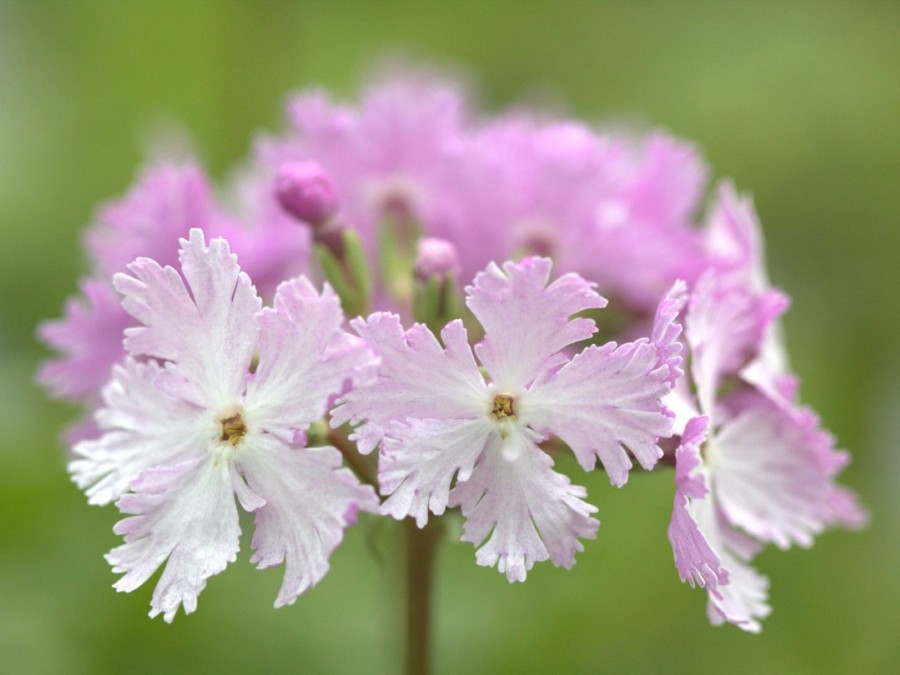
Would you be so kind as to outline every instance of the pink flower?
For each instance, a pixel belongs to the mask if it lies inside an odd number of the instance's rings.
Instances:
[[[442,345],[422,324],[404,331],[397,316],[380,312],[351,323],[358,334],[371,343],[382,359],[376,382],[349,392],[332,416],[334,426],[349,421],[358,426],[353,436],[364,453],[381,444],[379,477],[382,493],[389,496],[382,510],[396,518],[412,516],[421,528],[427,521],[429,511],[439,516],[447,506],[461,506],[466,521],[463,539],[480,547],[476,558],[481,565],[496,566],[512,581],[522,581],[534,562],[549,559],[557,566],[572,567],[580,538],[594,537],[599,524],[591,516],[597,509],[583,501],[586,491],[552,470],[553,460],[538,446],[553,434],[569,446],[584,469],[591,470],[599,458],[615,486],[626,483],[632,455],[646,468],[651,468],[662,454],[656,440],[671,433],[671,420],[659,399],[669,391],[672,361],[661,362],[656,348],[647,339],[620,345],[589,346],[573,357],[566,352],[574,343],[590,338],[596,330],[593,320],[570,317],[589,308],[602,308],[607,302],[576,274],[566,274],[548,285],[552,263],[547,258],[528,258],[519,263],[491,264],[468,288],[468,305],[486,333],[474,351],[491,380],[487,383],[478,368],[461,321],[450,322],[441,332]]]
[[[509,114],[467,134],[447,154],[447,171],[436,194],[433,218],[426,224],[430,234],[452,241],[460,251],[466,281],[489,262],[525,254],[548,255],[561,272],[574,271],[598,283],[600,288],[640,309],[653,310],[661,293],[679,277],[693,282],[703,261],[702,238],[688,220],[698,201],[706,178],[706,167],[691,147],[658,132],[634,141],[616,133],[601,134],[573,120],[541,120],[519,113]]]
[[[112,364],[121,360],[125,354],[122,344],[122,335],[125,328],[133,324],[133,319],[121,308],[117,294],[110,284],[99,280],[88,279],[81,282],[81,297],[72,297],[67,300],[63,319],[43,322],[38,329],[41,339],[60,354],[42,363],[38,372],[38,381],[55,397],[75,401],[90,400],[108,380]]]
[[[445,168],[446,152],[461,138],[468,115],[462,93],[454,86],[417,77],[388,77],[364,90],[359,110],[334,105],[322,92],[303,93],[289,101],[288,113],[292,128],[282,139],[264,139],[257,148],[260,171],[256,189],[270,200],[276,171],[286,162],[315,160],[329,173],[341,198],[341,218],[357,230],[374,254],[378,226],[386,216],[427,226]]]
[[[793,545],[811,546],[814,536],[833,524],[859,525],[865,518],[852,493],[834,483],[847,457],[834,449],[834,439],[820,428],[817,416],[796,404],[786,389],[776,396],[746,376],[747,364],[757,363],[772,336],[771,328],[788,303],[782,294],[767,287],[761,261],[753,255],[742,255],[739,261],[722,271],[708,270],[693,289],[685,319],[685,338],[691,361],[691,383],[697,395],[690,394],[688,383],[676,388],[668,402],[680,415],[676,427],[681,430],[681,443],[676,452],[676,498],[669,534],[680,578],[707,589],[710,619],[714,623],[730,622],[752,633],[761,630],[759,621],[771,612],[767,602],[768,581],[748,565],[755,554],[766,542],[785,549]]]
[[[190,161],[181,163],[163,162],[148,167],[139,177],[135,185],[122,199],[105,204],[99,211],[97,223],[88,230],[84,238],[97,275],[107,279],[125,270],[127,265],[140,256],[152,258],[164,266],[177,264],[178,239],[187,235],[190,229],[199,228],[209,236],[217,236],[228,220],[216,204],[213,189],[203,170],[197,163]]]
[[[134,325],[134,319],[123,310],[111,283],[112,274],[125,271],[127,264],[139,256],[151,257],[164,265],[177,262],[178,240],[194,226],[214,235],[225,227],[225,219],[214,204],[211,186],[199,166],[191,162],[182,164],[162,163],[148,168],[125,197],[100,208],[97,223],[85,234],[85,243],[93,263],[93,276],[81,282],[81,296],[68,299],[63,319],[43,323],[39,328],[39,336],[60,354],[42,365],[37,379],[55,396],[73,401],[91,401],[108,379],[113,365],[123,359],[122,335],[124,328]]]
[[[115,586],[122,592],[140,587],[165,561],[165,567],[153,595],[150,615],[172,620],[180,606],[190,614],[208,577],[221,571],[237,554],[240,530],[235,499],[255,514],[254,561],[260,568],[286,563],[286,572],[275,606],[288,604],[326,574],[329,558],[358,509],[372,510],[378,505],[373,491],[341,465],[341,454],[332,447],[304,447],[306,427],[326,414],[330,398],[340,393],[370,358],[364,345],[341,330],[343,316],[337,299],[329,287],[320,295],[304,277],[283,283],[278,289],[273,308],[264,309],[249,278],[242,273],[225,240],[215,239],[207,246],[199,228],[181,243],[181,274],[148,258],[139,258],[114,279],[126,310],[143,325],[126,330],[125,349],[146,362],[129,359],[117,367],[103,393],[104,407],[96,414],[102,436],[76,444],[70,469],[78,486],[86,489],[92,503],[104,504],[114,500],[127,517],[114,528],[126,541],[106,556],[116,572],[124,573]],[[250,372],[256,354],[259,366]]]
[[[580,268],[581,273],[637,309],[652,310],[661,294],[679,278],[692,284],[705,264],[700,237],[690,219],[699,206],[708,173],[707,167],[696,149],[686,142],[658,130],[633,138],[620,133],[603,134],[605,172],[609,184],[597,206],[594,225],[591,235],[591,258],[587,267]],[[577,240],[570,245],[581,246]]]

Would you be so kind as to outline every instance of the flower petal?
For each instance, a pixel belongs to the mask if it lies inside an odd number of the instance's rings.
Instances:
[[[344,317],[338,298],[328,285],[320,295],[305,276],[281,284],[276,293],[274,309],[264,309],[259,315],[260,332],[258,369],[247,390],[246,407],[259,427],[290,442],[294,430],[304,430],[309,424],[325,415],[330,398],[340,394],[357,369],[368,363],[374,368],[373,357],[362,341],[343,332],[341,327]]]
[[[76,485],[85,490],[91,504],[108,504],[124,494],[133,480],[144,470],[156,466],[174,464],[196,456],[198,445],[202,452],[210,439],[215,437],[216,427],[205,411],[170,396],[154,384],[163,368],[151,362],[141,364],[128,357],[123,365],[114,367],[112,379],[103,391],[104,407],[97,412],[96,418],[101,434],[96,438],[79,442],[73,448],[75,458],[68,466]]]
[[[132,484],[135,493],[123,496],[116,504],[123,513],[134,514],[116,524],[115,532],[125,536],[125,543],[105,556],[115,572],[124,574],[114,586],[120,592],[130,592],[144,583],[165,561],[166,565],[153,593],[150,617],[163,614],[166,622],[171,622],[180,605],[188,615],[196,609],[198,595],[204,588],[209,577],[223,571],[228,563],[234,561],[238,550],[240,530],[232,486],[233,474],[230,463],[213,461],[210,455],[178,464],[148,469]]]
[[[126,355],[122,345],[124,328],[134,325],[134,321],[120,306],[118,295],[108,283],[88,278],[80,283],[82,298],[70,298],[66,303],[63,318],[43,323],[39,326],[40,339],[61,354],[41,364],[37,380],[55,397],[79,402],[95,394],[108,379],[113,365]]]
[[[429,510],[438,516],[443,513],[448,503],[451,484],[456,474],[461,482],[468,479],[493,430],[491,424],[484,418],[470,420],[409,420],[405,423],[394,422],[384,440],[379,463],[379,483],[382,494],[391,496],[382,504],[382,512],[400,520],[408,516],[414,517],[418,526],[422,527],[427,523]]]
[[[358,509],[373,511],[377,508],[377,499],[371,487],[362,485],[348,469],[341,468],[342,459],[340,453],[332,447],[291,448],[274,436],[265,434],[253,438],[252,445],[239,455],[236,462],[251,490],[265,500],[265,505],[255,510],[256,528],[252,544],[255,551],[251,561],[261,569],[285,563],[285,576],[275,603],[276,607],[293,603],[300,594],[319,581],[329,569],[328,559],[343,538],[344,529],[353,523]]]
[[[763,292],[770,286],[765,268],[765,256],[762,231],[752,201],[749,197],[741,197],[731,182],[725,181],[717,187],[716,201],[712,208],[705,234],[705,243],[713,262],[719,269],[740,276],[752,292]]]
[[[613,484],[620,486],[625,483],[632,464],[627,451],[631,452],[645,468],[650,469],[662,455],[656,439],[672,435],[672,419],[659,400],[669,392],[668,369],[658,367],[658,356],[655,347],[645,340],[618,346],[614,343],[586,348],[562,368],[539,382],[522,398],[522,421],[543,434],[552,432],[568,444],[585,470],[592,470],[599,457]]]
[[[751,293],[741,282],[735,283],[735,279],[709,271],[701,277],[692,293],[685,319],[685,337],[691,351],[691,371],[697,389],[701,412],[711,416],[720,383],[725,376],[737,373],[759,350],[763,335],[771,323],[786,310],[789,300],[779,291],[773,290],[758,294]]]
[[[97,223],[85,234],[85,242],[99,275],[106,278],[125,271],[127,264],[139,257],[152,258],[163,266],[176,264],[178,239],[187,235],[191,228],[200,228],[209,236],[215,236],[225,220],[215,203],[213,187],[196,160],[181,162],[158,162],[144,170],[128,194],[116,201],[104,204],[98,214]]]
[[[128,267],[133,276],[116,274],[113,285],[124,295],[123,307],[145,325],[126,330],[125,348],[133,355],[147,355],[172,362],[166,384],[172,393],[194,403],[217,408],[232,405],[242,392],[257,341],[258,328],[256,314],[262,304],[248,277],[242,273],[225,240],[214,238],[207,247],[201,229],[191,229],[189,240],[181,240],[181,265],[187,287],[173,267],[162,268],[153,260],[140,258]]]
[[[598,510],[581,499],[587,495],[583,487],[572,485],[567,477],[552,470],[553,460],[536,446],[536,435],[527,430],[515,429],[504,441],[495,433],[483,457],[468,480],[458,483],[450,495],[450,506],[460,505],[466,520],[462,539],[479,547],[476,558],[479,565],[498,567],[511,582],[524,581],[534,562],[549,559],[557,566],[569,568],[575,563],[574,554],[584,548],[578,538],[594,538],[600,523],[590,516]]]
[[[678,379],[683,376],[682,363],[683,359],[682,355],[683,347],[679,339],[682,332],[682,325],[678,321],[678,317],[687,302],[687,288],[685,283],[679,280],[672,285],[658,305],[653,325],[651,337],[651,343],[656,347],[659,365],[664,365],[667,369],[667,381],[672,388]]]
[[[681,581],[687,581],[693,588],[696,584],[713,592],[721,585],[729,582],[728,572],[721,564],[721,558],[712,548],[693,516],[691,506],[693,500],[706,498],[709,493],[705,477],[698,469],[701,463],[699,447],[705,439],[709,418],[697,417],[689,421],[676,452],[676,463],[675,480],[677,486],[672,517],[668,530],[668,537],[673,549],[676,565]]]
[[[548,258],[529,257],[517,263],[506,262],[502,269],[493,263],[475,277],[473,285],[466,288],[468,305],[485,330],[485,339],[474,349],[498,390],[519,390],[525,388],[543,371],[565,362],[561,350],[575,342],[589,338],[596,330],[595,322],[586,318],[570,318],[575,314],[588,309],[605,307],[607,302],[593,290],[594,286],[575,274],[565,274],[548,286],[552,264]]]
[[[350,438],[358,441],[360,453],[369,453],[379,443],[394,420],[417,419],[472,419],[486,414],[489,403],[486,385],[473,357],[462,322],[457,320],[448,324],[440,333],[445,349],[425,326],[417,324],[404,333],[398,316],[385,313],[375,313],[364,319],[357,319],[350,323],[358,334],[370,344],[381,360],[376,382],[366,386],[356,387],[342,399],[342,404],[332,412],[332,426],[336,427],[348,421],[355,425],[361,424]]]
[[[751,542],[723,522],[721,514],[716,511],[714,502],[708,498],[693,503],[694,517],[713,550],[717,551],[723,568],[727,571],[728,581],[715,588],[707,587],[708,597],[707,614],[712,625],[720,625],[727,622],[749,632],[757,633],[762,629],[759,621],[772,613],[768,602],[769,580],[745,562],[750,557],[741,550]]]
[[[839,485],[834,485],[827,500],[831,511],[831,517],[828,524],[854,529],[860,529],[866,526],[869,520],[869,514],[860,502],[858,496],[851,490]]]
[[[723,424],[712,444],[710,461],[714,472],[713,486],[723,513],[730,523],[743,529],[756,538],[786,548],[793,544],[810,546],[814,536],[832,522],[833,512],[830,500],[833,493],[833,476],[844,463],[844,456],[834,452],[832,437],[819,428],[817,417],[807,410],[786,411],[758,394],[745,409]]]

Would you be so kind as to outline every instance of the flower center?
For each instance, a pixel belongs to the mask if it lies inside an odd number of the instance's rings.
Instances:
[[[236,446],[247,433],[247,429],[240,412],[237,412],[229,417],[221,419],[222,432],[220,436],[220,441],[225,442],[229,442],[232,446]]]
[[[502,420],[515,417],[515,410],[514,406],[515,398],[509,394],[497,394],[494,398],[492,406],[491,415],[498,420]]]
[[[526,255],[535,255],[553,257],[559,250],[559,237],[557,231],[549,222],[542,220],[527,220],[520,225],[518,234],[520,247]]]

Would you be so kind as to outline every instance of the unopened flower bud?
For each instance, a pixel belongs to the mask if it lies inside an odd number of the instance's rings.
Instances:
[[[275,183],[275,194],[282,207],[290,214],[314,227],[324,224],[333,216],[337,209],[338,203],[337,189],[328,173],[317,163],[312,161],[289,161],[280,166]]]
[[[415,263],[415,274],[418,279],[425,280],[433,277],[444,279],[448,277],[458,275],[460,268],[458,253],[455,246],[449,241],[437,238],[423,238],[418,241]]]

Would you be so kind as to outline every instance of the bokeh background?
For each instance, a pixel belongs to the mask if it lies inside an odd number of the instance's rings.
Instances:
[[[785,326],[805,401],[814,406],[855,459],[844,480],[860,492],[874,515],[865,533],[829,532],[810,551],[764,552],[758,566],[771,577],[774,612],[758,637],[706,624],[704,593],[679,584],[665,534],[672,498],[671,474],[635,477],[624,491],[612,490],[601,475],[579,476],[601,508],[602,530],[569,572],[539,564],[524,585],[509,585],[497,571],[476,567],[470,545],[445,545],[438,561],[435,659],[438,673],[572,672],[811,673],[892,673],[900,662],[900,495],[900,270],[900,4],[893,2],[398,2],[1,2],[0,10],[0,529],[0,670],[11,673],[394,672],[400,668],[396,562],[387,534],[352,530],[324,582],[288,609],[271,610],[281,571],[257,572],[242,557],[203,592],[198,612],[169,626],[146,618],[151,586],[124,597],[110,589],[114,578],[100,555],[114,545],[115,510],[91,508],[67,479],[58,432],[74,411],[47,401],[31,382],[35,366],[46,354],[32,336],[40,319],[57,316],[83,265],[78,235],[99,201],[124,193],[145,157],[146,135],[161,125],[178,124],[189,133],[212,174],[220,179],[246,155],[254,130],[279,128],[285,92],[315,83],[352,98],[362,78],[385,55],[397,54],[463,68],[477,80],[489,110],[522,100],[556,101],[587,120],[637,120],[697,141],[718,177],[728,175],[753,195],[765,226],[772,279],[795,298]]]

